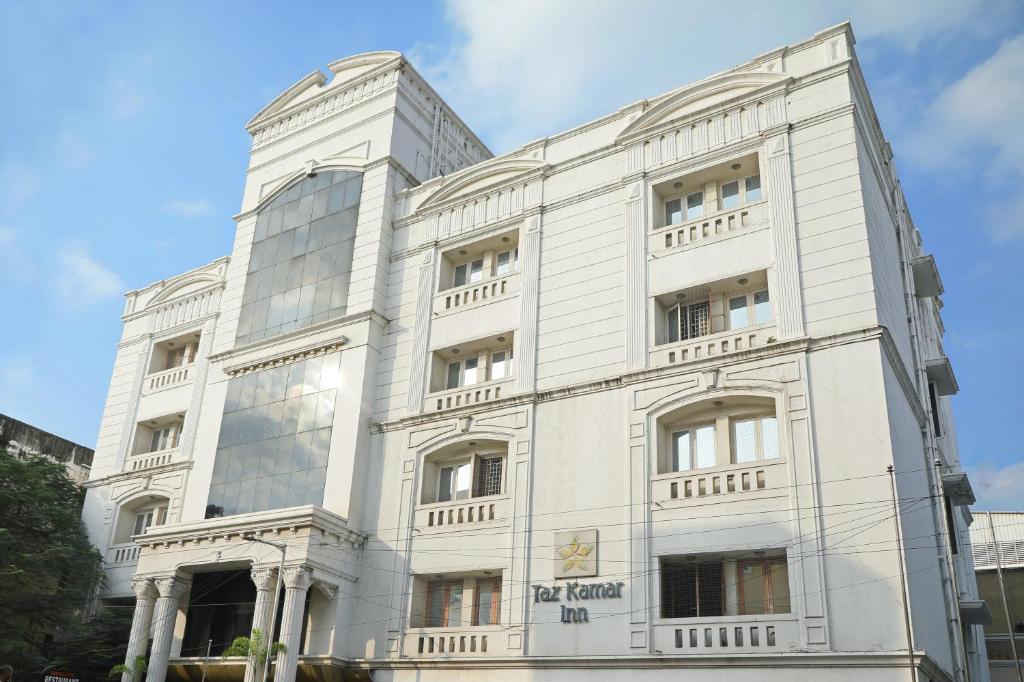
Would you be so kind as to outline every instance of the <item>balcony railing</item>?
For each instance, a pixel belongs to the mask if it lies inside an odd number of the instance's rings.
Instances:
[[[498,399],[509,394],[511,387],[511,376],[503,379],[475,384],[430,394],[427,398],[427,411],[440,411],[473,405]]]
[[[482,281],[443,291],[435,296],[434,305],[434,313],[443,314],[470,307],[475,307],[494,300],[504,298],[517,292],[519,287],[519,278],[517,273],[510,274]]]
[[[142,394],[146,395],[185,384],[189,382],[193,379],[194,371],[194,365],[190,364],[185,366],[177,367],[150,374],[145,377]]]
[[[661,366],[682,363],[720,356],[765,345],[775,340],[776,330],[774,324],[768,323],[759,325],[718,332],[704,336],[657,346],[650,351],[650,362],[652,366]]]
[[[755,654],[770,651],[788,650],[799,645],[799,626],[796,617],[789,614],[767,614],[765,615],[729,616],[714,618],[696,618],[677,623],[663,623],[654,626],[654,647],[661,652],[679,654],[737,654],[748,653]]]
[[[779,459],[771,459],[743,464],[738,464],[700,470],[692,470],[655,475],[652,481],[652,502],[658,502],[695,500],[711,496],[730,495],[740,495],[767,489],[778,489],[788,485],[784,461]]]
[[[650,247],[652,251],[680,248],[748,228],[763,224],[768,220],[767,201],[762,201],[732,209],[724,210],[690,221],[657,228],[651,235]]]
[[[503,496],[487,496],[456,501],[419,505],[415,511],[414,527],[421,531],[435,531],[478,527],[505,520],[508,506],[508,498]]]
[[[479,626],[473,627],[439,628],[426,628],[410,629],[405,636],[404,655],[440,658],[499,656],[507,654],[505,644],[502,640],[503,632],[500,626]]]
[[[111,565],[123,565],[136,563],[138,559],[140,548],[136,543],[122,543],[113,545],[108,548],[107,555],[107,563]]]
[[[130,456],[126,462],[126,471],[134,472],[143,470],[172,463],[179,461],[180,455],[180,448],[170,448],[162,450]]]

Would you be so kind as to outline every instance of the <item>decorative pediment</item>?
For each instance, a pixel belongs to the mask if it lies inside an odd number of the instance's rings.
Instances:
[[[724,74],[686,87],[666,96],[652,106],[626,127],[620,135],[618,139],[629,138],[685,117],[691,114],[745,95],[749,95],[778,85],[789,79],[783,74],[765,71],[752,71]]]
[[[351,81],[385,64],[401,58],[401,54],[393,51],[381,51],[360,54],[333,62],[327,66],[332,75],[328,84],[328,78],[322,71],[316,70],[307,75],[287,89],[263,108],[245,126],[251,131],[269,119],[293,106],[315,98],[326,90],[344,82]]]
[[[187,275],[178,280],[170,282],[146,304],[149,308],[157,306],[171,299],[183,297],[202,290],[213,284],[223,283],[223,278],[214,272],[201,272]]]
[[[543,161],[519,158],[499,160],[478,164],[444,182],[418,206],[420,211],[438,206],[504,184],[512,182],[543,171],[547,166]]]

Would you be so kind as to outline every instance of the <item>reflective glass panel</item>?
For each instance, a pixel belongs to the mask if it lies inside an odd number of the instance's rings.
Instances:
[[[325,171],[302,180],[281,194],[258,212],[236,338],[237,344],[245,344],[345,315],[352,264],[352,255],[362,181],[362,174],[345,171]]]
[[[223,507],[223,515],[231,515],[306,504],[322,504],[337,391],[340,384],[340,353],[336,352],[230,379],[214,467],[214,474],[208,504]]]
[[[688,195],[687,198],[687,218],[692,219],[700,217],[703,213],[703,192],[696,192]]]
[[[749,318],[747,308],[747,300],[746,296],[740,296],[729,299],[729,329],[736,329],[748,326],[749,322]]]
[[[768,290],[765,290],[754,293],[754,308],[755,322],[759,324],[769,322],[771,318],[771,309]]]
[[[745,178],[745,201],[748,203],[760,200],[762,196],[760,178],[758,174]]]
[[[762,451],[764,459],[774,459],[779,457],[779,443],[777,419],[774,417],[763,417],[761,420],[762,444]]]
[[[724,183],[721,188],[722,192],[721,204],[723,209],[728,209],[736,207],[739,205],[739,181],[732,181],[734,182]]]
[[[715,466],[715,427],[712,425],[696,428],[695,435],[695,448],[697,456],[697,468],[705,468]]]
[[[747,420],[743,421],[736,421],[733,425],[733,431],[735,462],[740,463],[753,462],[756,458],[756,424],[754,420]]]
[[[681,199],[673,199],[665,203],[665,225],[672,225],[682,222],[682,204]]]

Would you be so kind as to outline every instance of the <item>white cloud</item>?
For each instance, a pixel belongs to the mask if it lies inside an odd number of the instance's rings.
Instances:
[[[0,210],[11,210],[27,202],[35,195],[41,180],[35,171],[27,165],[19,161],[11,161],[4,162],[0,169],[0,200],[2,204]]]
[[[23,247],[21,231],[12,227],[0,225],[0,278],[0,282],[16,284],[22,284],[33,280],[37,272],[35,262]]]
[[[722,5],[656,0],[625,5],[614,0],[565,0],[554,4],[543,0],[448,0],[448,18],[464,38],[451,49],[419,44],[410,54],[462,116],[485,135],[499,152],[614,110],[632,100],[653,96],[745,61],[763,51],[805,38],[825,27],[851,16],[859,39],[891,41],[903,49],[913,50],[923,41],[946,33],[960,38],[973,31],[983,31],[996,21],[1005,2],[984,3],[980,0],[847,0],[829,4],[806,0],[769,3],[741,0],[730,3],[724,26]]]
[[[83,170],[91,164],[94,158],[94,152],[90,145],[84,141],[81,136],[68,130],[61,130],[56,137],[54,151],[60,163],[69,170],[76,171]]]
[[[972,476],[977,502],[974,508],[983,510],[1000,511],[1020,511],[1024,505],[1024,499],[1020,493],[1024,488],[1024,461],[1020,461],[998,469],[984,466],[977,468]]]
[[[191,218],[212,214],[215,211],[212,202],[204,199],[186,200],[188,199],[178,199],[167,202],[162,208],[163,211],[175,214],[182,217]]]
[[[59,298],[70,307],[79,308],[87,306],[106,298],[119,295],[126,289],[118,275],[93,258],[87,245],[79,240],[67,244],[59,251],[57,261],[58,271],[54,281],[55,291]]]
[[[109,80],[107,90],[107,106],[111,113],[118,118],[125,120],[134,119],[144,112],[149,104],[150,98],[137,87],[133,81],[123,77],[114,77]]]

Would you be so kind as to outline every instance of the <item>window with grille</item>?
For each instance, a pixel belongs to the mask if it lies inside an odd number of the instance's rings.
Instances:
[[[493,454],[489,455],[469,454],[459,457],[428,463],[424,477],[437,476],[436,487],[424,484],[423,504],[427,504],[453,501],[479,497],[498,495],[503,494],[503,476],[505,455]]]
[[[473,626],[488,625],[495,625],[499,624],[501,594],[501,578],[487,578],[475,580],[475,593],[473,619]]]
[[[684,558],[662,558],[661,563],[661,617],[666,618],[712,617],[725,615],[725,591],[723,561],[690,561]]]
[[[721,555],[671,556],[661,557],[659,561],[661,598],[660,607],[662,618],[690,618],[789,613],[791,609],[788,568],[786,554],[779,549]]]
[[[455,627],[462,624],[462,615],[464,580],[460,579],[448,579],[431,581],[428,586],[426,622],[426,627]]]
[[[667,313],[668,335],[669,342],[691,339],[707,335],[709,331],[709,301],[704,301],[687,305],[679,304],[669,309]]]
[[[483,457],[477,456],[475,464],[476,479],[474,489],[474,496],[485,496],[501,494],[503,457]]]

